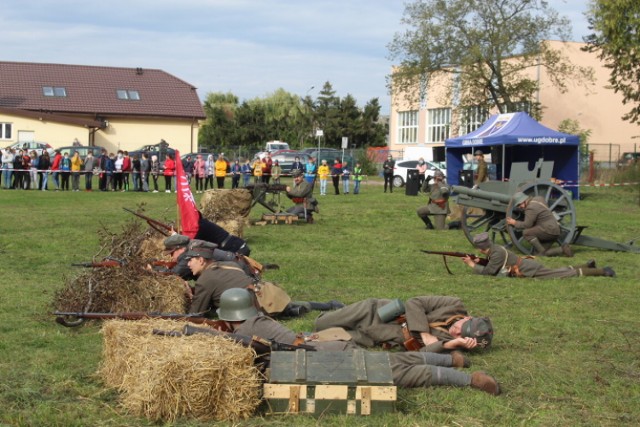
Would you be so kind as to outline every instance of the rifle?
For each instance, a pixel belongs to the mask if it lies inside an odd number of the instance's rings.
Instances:
[[[56,316],[56,322],[66,327],[73,327],[81,325],[86,319],[121,319],[125,320],[158,319],[181,320],[197,324],[205,324],[218,330],[223,331],[231,330],[226,322],[219,320],[214,320],[204,317],[200,314],[159,313],[135,312],[113,313],[104,313],[60,312],[57,311],[52,314]],[[69,320],[71,318],[76,320]]]
[[[124,210],[144,220],[154,229],[165,236],[169,236],[174,231],[173,227],[167,224],[157,220],[151,218],[140,213],[134,211],[127,208],[123,207]]]
[[[153,334],[158,335],[162,335],[178,337],[183,336],[190,336],[198,334],[204,334],[216,336],[221,336],[229,338],[246,347],[250,347],[254,349],[258,355],[269,353],[273,351],[295,351],[301,349],[311,351],[316,351],[315,347],[309,345],[299,344],[287,344],[255,336],[247,336],[233,333],[229,331],[213,330],[214,329],[196,327],[191,325],[185,325],[182,332],[170,331],[153,330]]]
[[[70,265],[75,267],[94,268],[106,268],[121,267],[125,263],[120,261],[114,260],[105,260],[107,261],[95,262],[73,263]]]
[[[459,252],[436,251],[420,250],[425,253],[430,254],[442,255],[444,264],[449,274],[454,275],[451,271],[448,266],[446,256],[463,258],[468,257],[478,261],[474,261],[479,265],[486,266],[488,262],[488,258],[482,258],[474,254]]]

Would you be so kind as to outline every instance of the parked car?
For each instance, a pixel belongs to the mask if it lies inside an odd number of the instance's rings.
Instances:
[[[204,160],[206,160],[207,159],[209,155],[213,155],[215,161],[216,158],[217,160],[217,154],[210,152],[198,152],[196,153],[191,153],[181,154],[181,160],[185,160],[188,156],[191,156],[191,159],[195,161],[197,155],[201,155]]]
[[[50,144],[42,142],[18,142],[8,147],[17,151],[20,149],[29,151],[35,150],[39,157],[45,149],[51,157],[54,152],[54,148]]]
[[[418,164],[418,160],[400,160],[395,163],[393,182],[394,187],[400,187],[404,186],[407,180],[408,173],[409,169],[417,169]],[[444,174],[446,179],[446,169],[439,167],[439,164],[429,161],[424,162],[427,164],[426,176],[432,176],[436,170],[441,170]]]
[[[271,156],[273,161],[278,160],[279,164],[282,168],[283,174],[290,174],[292,169],[292,165],[296,157],[299,157],[299,160],[304,164],[308,162],[309,156],[306,154],[298,152],[286,152]]]
[[[157,143],[159,144],[147,145],[143,146],[135,150],[129,150],[130,158],[137,154],[140,159],[143,152],[147,152],[150,160],[153,155],[158,156],[159,162],[162,164],[165,160],[167,154],[171,154],[175,158],[175,149],[169,148],[167,143]]]
[[[350,168],[353,168],[355,165],[355,159],[350,155],[345,153],[341,150],[334,149],[328,148],[321,148],[319,152],[317,148],[315,149],[305,149],[304,152],[311,157],[319,161],[326,160],[328,165],[331,167],[333,164],[335,159],[338,158],[342,162],[347,162]]]
[[[624,152],[621,157],[618,165],[620,166],[624,166],[629,165],[636,163],[640,160],[640,152]]]
[[[94,157],[100,157],[103,147],[99,146],[66,146],[55,149],[60,151],[61,154],[64,154],[66,152],[71,156],[73,155],[74,151],[78,151],[79,155],[83,160],[87,155],[90,150]]]

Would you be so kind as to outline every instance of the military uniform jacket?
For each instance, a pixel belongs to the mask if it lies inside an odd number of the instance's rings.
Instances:
[[[477,170],[476,183],[477,184],[484,182],[488,180],[488,168],[486,163],[483,159],[478,161],[478,166]]]
[[[235,328],[234,333],[247,336],[255,336],[285,344],[293,344],[299,341],[299,336],[294,332],[278,322],[267,316],[259,315],[248,319]],[[310,340],[303,343],[315,347],[319,350],[330,351],[342,351],[357,348],[351,341],[330,341],[318,342]]]
[[[304,199],[308,199],[311,203],[311,198],[310,196],[313,190],[312,184],[305,180],[303,180],[298,184],[294,185],[291,189],[291,191],[287,192],[287,196],[291,199],[298,205],[302,205]]]
[[[492,244],[488,256],[488,262],[486,266],[476,264],[473,271],[478,274],[495,276],[501,274],[517,265],[521,274],[526,277],[534,277],[538,271],[544,266],[533,259],[520,257],[512,252],[501,246],[496,244]]]
[[[194,296],[188,313],[202,313],[209,312],[208,314],[213,315],[218,307],[222,293],[227,289],[236,288],[245,288],[253,283],[253,279],[248,276],[233,262],[213,262],[200,274],[195,284]]]
[[[429,182],[425,181],[422,188],[423,192],[429,192],[429,202],[428,206],[430,214],[449,214],[450,212],[448,201],[450,192],[450,187],[446,184],[442,182]]]
[[[559,236],[560,234],[560,226],[553,213],[546,205],[543,197],[538,196],[531,199],[527,205],[524,213],[525,217],[524,221],[516,221],[515,227],[519,229],[528,229],[534,226],[538,226],[543,231],[548,234]]]
[[[372,347],[385,343],[396,344],[401,346],[405,340],[402,325],[394,321],[384,324],[377,313],[379,308],[391,302],[391,300],[370,298],[353,304],[333,312],[326,312],[315,320],[315,330],[319,331],[333,327],[342,327],[350,333],[357,344],[367,347]],[[425,347],[420,351],[439,352],[443,351],[443,343],[452,339],[448,332],[448,326],[460,318],[468,314],[464,306],[459,298],[444,296],[425,296],[411,298],[405,302],[405,312],[407,327],[418,340],[420,332],[427,332],[437,337],[439,341]],[[449,325],[430,327],[429,323],[439,323],[449,321]],[[459,316],[454,319],[450,319],[454,316]]]

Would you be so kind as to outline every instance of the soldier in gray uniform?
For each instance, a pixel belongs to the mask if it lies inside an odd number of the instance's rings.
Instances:
[[[305,180],[301,170],[294,170],[292,174],[293,178],[293,187],[289,186],[286,187],[286,195],[296,204],[287,210],[287,212],[305,218],[308,223],[313,223],[313,212],[319,212],[317,199],[312,196],[313,184]]]
[[[422,352],[418,353],[389,353],[394,384],[400,387],[407,388],[438,386],[444,385],[475,388],[493,395],[500,394],[500,387],[495,379],[483,372],[479,371],[469,374],[452,368],[457,367],[469,367],[469,360],[460,353],[444,354]],[[250,293],[244,289],[231,289],[223,293],[217,313],[219,318],[227,322],[234,333],[247,336],[255,336],[287,344],[304,344],[313,346],[319,351],[347,351],[359,348],[347,336],[314,334],[309,335],[297,334],[273,319],[260,315],[253,304]]]
[[[429,217],[433,214],[435,222],[435,229],[439,230],[447,229],[446,222],[446,216],[450,213],[448,201],[450,192],[450,187],[443,182],[444,178],[444,174],[438,169],[434,174],[434,182],[430,184],[431,176],[428,176],[423,183],[422,191],[429,194],[429,203],[425,206],[421,207],[417,210],[417,214],[423,221],[426,225],[426,229],[434,229],[434,226]]]
[[[381,311],[395,300],[371,298],[354,303],[336,311],[323,313],[315,320],[314,331],[321,331],[333,328],[343,328],[358,345],[369,348],[379,346],[388,348],[393,347],[410,351],[433,352],[439,353],[455,350],[470,350],[476,348],[489,348],[493,335],[493,329],[489,318],[470,317],[460,298],[445,296],[423,296],[411,298],[404,303],[404,316],[383,319],[380,315]]]
[[[573,257],[573,252],[568,244],[561,245],[561,247],[549,248],[549,246],[559,238],[561,233],[560,226],[553,213],[546,204],[544,198],[540,196],[530,197],[521,192],[516,192],[513,197],[513,204],[524,211],[524,221],[519,221],[510,217],[506,217],[506,223],[518,229],[523,229],[523,236],[531,245],[534,249],[536,255],[543,256],[554,256],[563,255],[569,257]]]
[[[474,273],[484,275],[526,278],[558,278],[592,276],[598,276],[615,277],[615,272],[611,267],[597,268],[594,259],[583,265],[564,267],[552,269],[545,267],[532,257],[521,257],[501,246],[493,243],[487,232],[476,235],[473,240],[473,245],[488,257],[488,263],[484,266],[477,263],[477,259],[466,257],[461,260],[473,269]]]
[[[484,153],[480,150],[475,150],[474,156],[478,164],[475,176],[474,184],[474,188],[477,188],[480,183],[488,181],[489,177],[488,176],[488,167],[486,162],[484,159]]]

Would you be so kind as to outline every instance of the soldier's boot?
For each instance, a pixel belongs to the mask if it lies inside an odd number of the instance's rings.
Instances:
[[[471,381],[470,386],[472,387],[493,395],[499,395],[501,391],[499,385],[495,379],[484,372],[480,371],[471,373]]]
[[[563,248],[561,247],[555,247],[553,248],[547,249],[544,254],[545,256],[550,257],[560,256],[564,255]]]
[[[574,255],[574,254],[569,244],[565,244],[561,245],[561,248],[565,257],[573,257]]]
[[[345,305],[340,302],[335,300],[332,300],[325,303],[319,302],[315,302],[313,301],[309,302],[311,310],[323,311],[327,311],[334,310],[344,307],[344,306]]]
[[[580,275],[585,277],[592,276],[616,277],[615,271],[610,267],[607,266],[603,268],[580,268]]]
[[[541,256],[545,256],[547,251],[542,244],[537,238],[533,238],[528,242],[530,243],[534,250],[534,254],[537,255]]]
[[[577,270],[582,269],[595,269],[597,268],[596,261],[593,259],[589,259],[585,264],[573,266],[572,268]]]
[[[434,227],[429,217],[427,216],[426,216],[421,217],[421,218],[425,224],[426,225],[426,229],[434,229]]]

